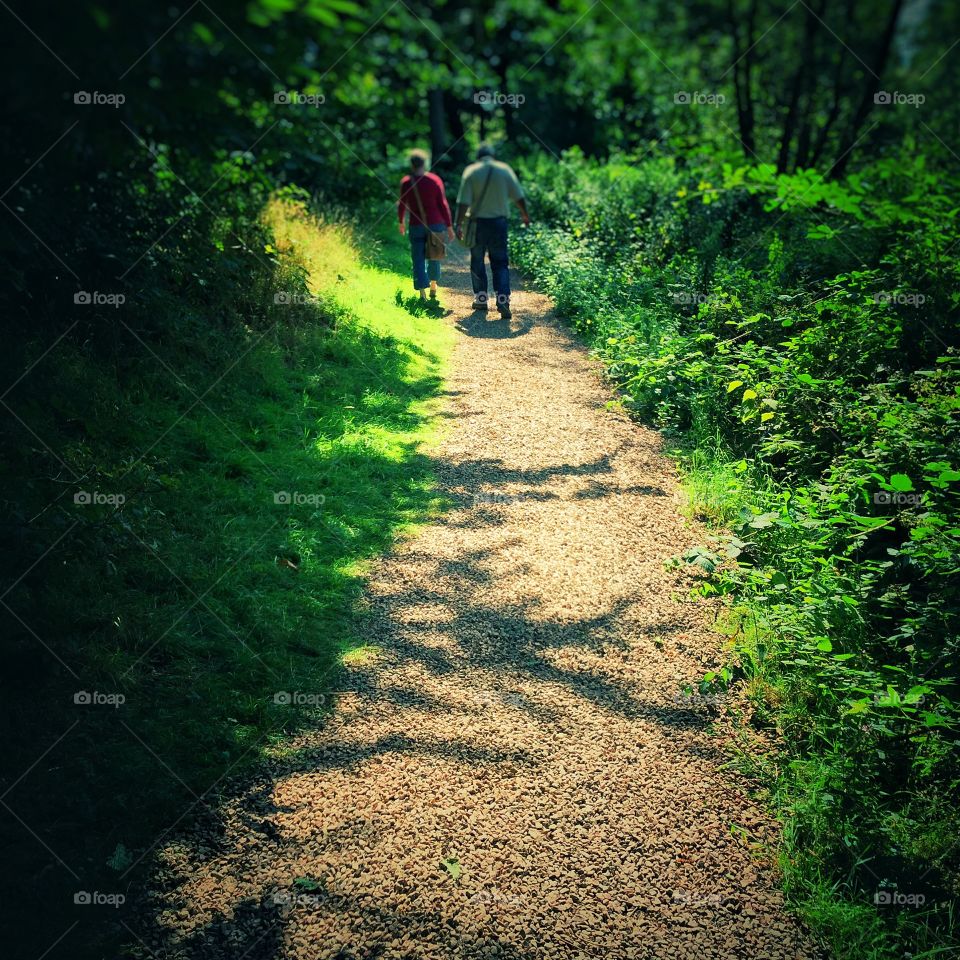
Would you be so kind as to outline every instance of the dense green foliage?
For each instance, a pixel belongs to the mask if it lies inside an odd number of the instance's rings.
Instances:
[[[597,164],[571,152],[562,164],[540,161],[527,171],[534,204],[548,224],[520,236],[516,251],[523,266],[556,297],[561,310],[586,334],[621,385],[626,405],[667,430],[683,447],[700,511],[717,524],[718,536],[686,558],[713,575],[701,592],[726,598],[732,658],[723,672],[706,677],[705,690],[744,681],[754,704],[753,723],[780,729],[785,753],[767,758],[772,784],[788,822],[787,880],[814,915],[827,884],[844,882],[852,912],[830,917],[828,931],[851,956],[883,941],[870,903],[887,889],[922,898],[927,910],[897,911],[891,923],[916,950],[947,942],[950,903],[960,881],[956,798],[960,780],[957,640],[960,620],[960,363],[957,320],[958,264],[946,253],[957,240],[956,182],[918,160],[879,159],[842,184],[702,159],[681,166],[671,157]]]
[[[637,415],[663,426],[682,446],[700,510],[717,525],[717,539],[692,556],[727,602],[732,661],[714,683],[746,682],[758,727],[778,726],[787,751],[763,769],[788,824],[787,884],[843,956],[947,943],[948,909],[957,893],[956,790],[957,212],[951,141],[960,113],[955,66],[960,9],[944,3],[709,0],[692,3],[501,0],[492,3],[223,0],[182,5],[17,0],[4,6],[3,57],[12,76],[1,139],[3,310],[13,330],[0,361],[4,414],[4,695],[10,875],[29,895],[4,897],[7,909],[46,921],[29,952],[39,956],[71,923],[69,891],[125,884],[160,835],[297,722],[272,693],[323,686],[353,636],[358,564],[435,505],[417,443],[430,428],[424,403],[438,388],[447,335],[404,301],[404,247],[384,237],[406,148],[427,145],[449,186],[481,137],[492,136],[524,171],[537,227],[515,252],[607,362]],[[871,899],[886,881],[926,898],[925,909],[875,909]],[[363,225],[358,237],[309,220],[301,204]],[[82,691],[125,695],[123,709],[72,703]],[[96,938],[72,934],[55,953],[76,958]],[[283,506],[272,495],[285,490],[326,499]],[[75,504],[84,491],[114,500]]]

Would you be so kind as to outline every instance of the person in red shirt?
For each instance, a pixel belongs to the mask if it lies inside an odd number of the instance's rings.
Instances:
[[[451,212],[447,201],[443,182],[438,176],[426,170],[427,154],[421,150],[412,150],[409,157],[410,173],[401,180],[398,204],[399,229],[401,234],[409,233],[411,249],[414,288],[419,291],[421,299],[426,299],[426,290],[429,285],[430,299],[436,299],[438,282],[440,278],[441,260],[426,261],[426,234],[428,229],[434,232],[446,232],[449,239],[454,240]],[[409,231],[405,225],[409,214]]]

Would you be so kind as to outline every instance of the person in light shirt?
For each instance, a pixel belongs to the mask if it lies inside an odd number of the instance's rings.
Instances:
[[[519,208],[524,226],[529,225],[530,221],[522,188],[512,168],[506,163],[496,160],[494,148],[485,142],[478,149],[477,162],[467,167],[463,173],[457,200],[457,237],[463,240],[463,226],[468,212],[476,227],[475,241],[470,250],[471,274],[474,296],[473,309],[485,311],[488,307],[488,292],[485,259],[489,256],[493,287],[500,316],[505,319],[511,319],[510,300],[511,291],[508,264],[508,214],[511,201]]]

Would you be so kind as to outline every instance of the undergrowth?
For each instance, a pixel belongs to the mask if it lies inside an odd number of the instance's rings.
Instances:
[[[751,760],[785,826],[783,873],[791,902],[840,957],[944,956],[956,943],[955,909],[960,888],[960,822],[954,803],[960,784],[958,650],[960,611],[960,360],[957,353],[956,181],[915,157],[892,154],[839,184],[810,171],[778,176],[771,166],[735,166],[723,156],[591,162],[572,150],[560,164],[531,163],[525,178],[541,225],[514,238],[514,253],[522,267],[554,296],[561,312],[585,335],[622,389],[623,404],[662,429],[680,453],[695,514],[712,525],[713,537],[684,557],[711,575],[702,591],[724,602],[730,659],[702,682],[713,693],[740,684],[753,702],[752,724],[775,734],[779,752]]]

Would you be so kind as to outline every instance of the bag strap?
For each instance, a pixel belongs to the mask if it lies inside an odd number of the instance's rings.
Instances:
[[[410,186],[417,200],[419,208],[420,215],[423,222],[423,225],[429,229],[429,225],[426,218],[424,206],[418,190],[415,185],[414,175],[411,173]]]
[[[471,205],[471,217],[475,219],[475,215],[472,210],[477,208],[481,205],[487,191],[494,169],[492,163],[491,163],[485,183],[478,200],[477,201],[476,205],[472,204]]]

